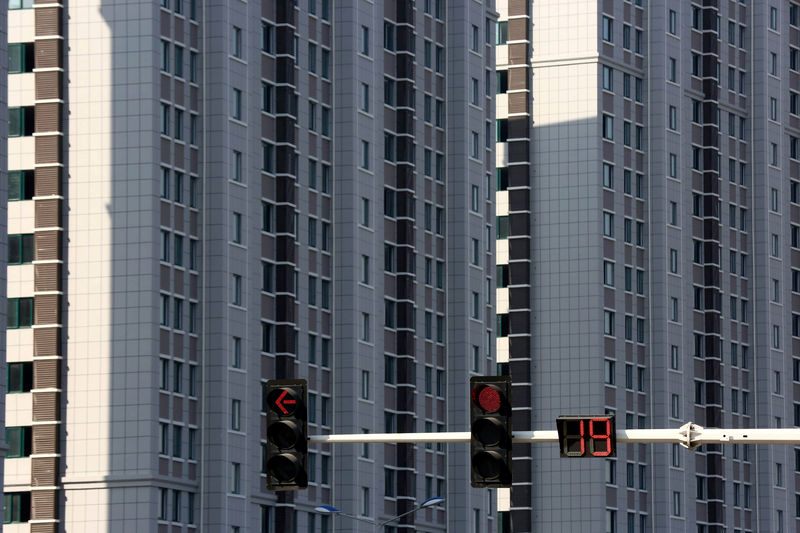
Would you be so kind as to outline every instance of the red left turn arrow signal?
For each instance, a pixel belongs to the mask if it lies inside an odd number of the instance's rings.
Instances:
[[[284,406],[289,405],[296,405],[297,401],[292,398],[286,399],[286,397],[289,393],[289,391],[284,389],[275,401],[275,404],[280,410],[283,414],[287,415],[291,412]]]

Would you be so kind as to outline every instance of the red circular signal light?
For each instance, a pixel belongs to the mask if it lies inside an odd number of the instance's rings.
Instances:
[[[496,387],[489,385],[480,385],[472,389],[472,398],[474,403],[480,408],[487,413],[493,413],[497,412],[501,409],[503,400],[501,393]]]

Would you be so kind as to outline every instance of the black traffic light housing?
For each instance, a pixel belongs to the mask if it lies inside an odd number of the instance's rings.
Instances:
[[[307,440],[308,436],[307,419],[307,383],[305,379],[269,380],[266,385],[267,439],[266,468],[268,490],[293,490],[304,489],[308,487],[307,464]]]
[[[471,436],[470,445],[471,467],[471,483],[473,487],[484,487],[488,488],[511,487],[512,482],[511,465],[512,461],[511,396],[511,376],[477,376],[470,379],[470,416]]]

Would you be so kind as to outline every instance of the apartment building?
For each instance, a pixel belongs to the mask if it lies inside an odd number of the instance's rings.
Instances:
[[[313,507],[325,503],[378,523],[411,509],[428,496],[445,496],[447,504],[407,516],[388,531],[491,531],[498,523],[493,492],[470,489],[467,445],[345,445],[309,447],[308,491],[268,492],[263,474],[263,384],[270,378],[306,378],[309,385],[309,433],[464,430],[468,423],[468,376],[494,372],[494,74],[495,10],[492,2],[446,3],[442,0],[335,3],[328,0],[275,1],[163,0],[155,2],[9,0],[8,15],[8,146],[8,393],[6,397],[5,531],[21,531],[368,531],[370,525],[316,513]]]
[[[556,2],[544,0],[531,3],[532,120],[531,171],[519,186],[527,204],[514,208],[517,196],[508,159],[509,182],[498,181],[498,280],[508,246],[509,287],[498,289],[498,359],[506,351],[514,384],[528,392],[533,429],[553,429],[558,414],[615,412],[618,428],[676,428],[690,420],[705,427],[783,427],[800,425],[800,344],[798,226],[798,95],[799,5],[793,2],[729,1],[668,2],[637,0]],[[798,530],[800,450],[789,446],[708,445],[692,452],[675,445],[619,445],[616,459],[560,460],[556,446],[537,445],[514,462],[523,470],[521,487],[512,489],[509,506],[514,530],[561,532],[584,530],[615,532],[681,531],[701,533]],[[508,49],[508,80],[512,80],[517,13],[508,6],[508,43],[497,48],[498,70]],[[515,248],[530,262],[530,276],[514,280]],[[507,310],[500,302],[509,293]]]

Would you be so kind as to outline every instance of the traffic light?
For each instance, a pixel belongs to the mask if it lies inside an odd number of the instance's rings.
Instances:
[[[556,418],[560,452],[560,457],[616,457],[616,440],[615,415],[604,415],[591,416],[583,415],[563,415]]]
[[[471,483],[473,487],[485,487],[490,488],[511,487],[512,481],[511,471],[512,453],[511,409],[511,380],[509,376],[477,376],[470,379],[471,398],[470,411],[471,433],[470,449],[471,455]]]
[[[284,379],[267,381],[265,395],[267,418],[267,439],[266,462],[267,485],[270,490],[292,490],[305,489],[309,483],[306,470],[307,456],[307,382],[303,379]]]

